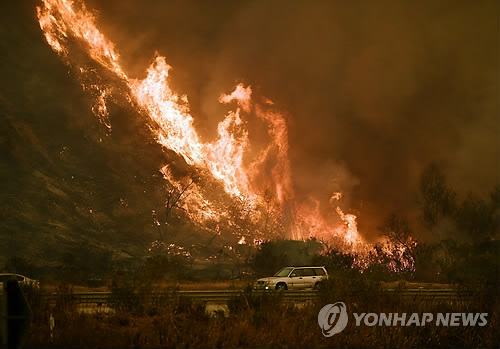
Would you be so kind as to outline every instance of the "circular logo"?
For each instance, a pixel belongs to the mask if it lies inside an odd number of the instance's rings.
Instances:
[[[337,302],[333,304],[328,304],[323,307],[320,311],[318,315],[318,323],[322,330],[322,332],[325,337],[330,337],[337,333],[341,332],[346,327],[348,320],[348,316],[346,310],[346,305],[342,302]]]

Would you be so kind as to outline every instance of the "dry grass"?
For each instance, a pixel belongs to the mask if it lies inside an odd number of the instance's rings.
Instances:
[[[396,295],[388,296],[377,284],[369,284],[361,280],[331,281],[321,292],[321,300],[302,307],[281,303],[278,296],[254,297],[249,291],[243,296],[229,302],[230,313],[228,317],[221,316],[211,317],[206,314],[204,306],[184,299],[177,303],[142,304],[139,310],[130,311],[123,307],[110,314],[79,314],[69,295],[70,289],[60,287],[56,307],[51,307],[33,290],[28,294],[34,313],[33,325],[25,347],[104,347],[127,348],[192,347],[214,348],[221,347],[376,347],[441,347],[445,348],[464,347],[497,347],[500,342],[498,298],[488,290],[483,290],[474,299],[440,303],[402,298]],[[322,306],[337,301],[345,302],[350,312],[455,312],[489,312],[488,325],[484,327],[437,327],[431,324],[424,327],[355,327],[352,315],[345,330],[341,333],[329,338],[323,337],[317,322],[317,315]],[[54,316],[56,325],[53,340],[50,339],[49,319],[50,313]]]

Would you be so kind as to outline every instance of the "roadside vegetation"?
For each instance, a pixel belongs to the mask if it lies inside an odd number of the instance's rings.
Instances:
[[[230,246],[220,242],[218,232],[205,244],[189,248],[158,240],[145,248],[145,256],[123,259],[85,245],[63,252],[52,265],[40,266],[23,257],[13,256],[8,258],[4,269],[41,280],[42,288],[27,288],[25,292],[34,314],[33,325],[26,342],[27,347],[355,347],[498,347],[500,343],[499,297],[500,227],[500,193],[497,187],[485,199],[470,194],[461,199],[449,186],[438,166],[430,165],[422,174],[419,187],[420,227],[433,238],[423,241],[417,241],[410,222],[401,213],[393,213],[381,221],[380,231],[391,245],[377,244],[367,256],[368,264],[360,265],[356,255],[328,242],[311,239],[300,241],[277,239],[262,242],[256,246],[235,243]],[[211,286],[217,282],[227,288],[241,288],[252,283],[257,277],[270,276],[282,267],[293,265],[325,265],[331,278],[320,289],[319,300],[310,303],[295,305],[281,302],[279,294],[256,298],[249,287],[243,296],[230,300],[227,312],[207,313],[204,305],[178,298],[174,301],[152,296],[153,290],[178,291],[180,284]],[[351,321],[342,333],[329,338],[323,337],[317,323],[317,315],[322,306],[342,300],[356,312],[419,312],[460,312],[489,313],[487,327],[437,327],[432,324],[420,327],[355,327]],[[426,283],[440,284],[469,292],[472,297],[458,299],[451,302],[404,298],[397,290],[418,286]],[[88,313],[80,311],[72,296],[73,292],[81,289],[110,290],[114,298],[108,311]],[[49,303],[47,295],[55,292],[55,300]],[[387,293],[387,284],[396,289],[396,293]],[[51,315],[55,324],[53,331],[49,326]]]
[[[25,292],[34,314],[32,326],[25,347],[110,347],[117,348],[190,347],[214,348],[225,347],[357,347],[361,348],[386,347],[411,348],[415,347],[466,348],[496,348],[500,342],[499,300],[494,288],[488,287],[477,288],[473,298],[459,298],[454,301],[434,301],[403,297],[399,291],[404,290],[404,283],[393,294],[383,290],[379,283],[362,278],[335,279],[326,282],[319,292],[320,297],[317,301],[301,304],[292,304],[281,301],[279,293],[262,297],[254,296],[249,288],[241,297],[233,298],[228,304],[229,311],[225,314],[221,312],[207,313],[204,305],[180,298],[175,301],[148,298],[140,290],[123,285],[121,289],[114,290],[119,300],[112,305],[112,311],[92,313],[78,312],[78,306],[73,300],[71,287],[58,287],[54,305],[49,304],[43,295],[44,289],[26,288]],[[352,315],[344,332],[329,338],[323,337],[317,323],[318,312],[325,304],[342,301],[347,305],[349,312],[360,312],[436,313],[459,312],[488,313],[488,326],[450,327],[436,326],[434,322],[421,326],[370,327],[363,324],[357,328]],[[49,318],[53,316],[55,326],[51,331]]]

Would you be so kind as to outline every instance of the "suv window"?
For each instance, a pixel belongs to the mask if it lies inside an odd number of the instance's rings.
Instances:
[[[303,269],[296,269],[292,272],[291,276],[295,277],[299,277],[303,276]]]
[[[315,271],[316,276],[324,276],[325,274],[325,272],[323,268],[314,268],[314,273]]]
[[[315,275],[312,268],[307,268],[303,269],[303,276],[313,276]]]
[[[288,268],[284,268],[277,272],[274,276],[279,277],[284,277],[288,276],[290,272],[293,269],[289,267]]]

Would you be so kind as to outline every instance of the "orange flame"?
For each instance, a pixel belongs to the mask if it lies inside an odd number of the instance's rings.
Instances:
[[[197,134],[193,127],[193,120],[189,113],[186,97],[180,97],[171,91],[167,83],[168,73],[171,67],[166,64],[164,57],[157,56],[154,62],[148,69],[148,75],[143,81],[131,80],[130,87],[133,95],[140,106],[147,111],[148,115],[158,126],[157,131],[158,142],[182,156],[188,164],[201,164],[204,160],[203,150]]]

